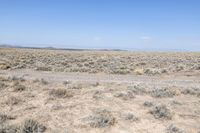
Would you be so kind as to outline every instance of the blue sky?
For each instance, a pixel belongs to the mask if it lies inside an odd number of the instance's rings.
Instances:
[[[119,0],[0,0],[0,44],[7,44],[27,46],[45,47],[47,46],[71,48],[114,48],[136,50],[191,50],[200,51],[200,0]]]

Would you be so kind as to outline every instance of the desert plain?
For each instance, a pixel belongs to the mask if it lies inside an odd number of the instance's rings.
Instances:
[[[12,48],[0,48],[0,133],[98,133],[200,133],[200,52],[141,52],[119,51],[106,51],[64,50],[42,49]]]

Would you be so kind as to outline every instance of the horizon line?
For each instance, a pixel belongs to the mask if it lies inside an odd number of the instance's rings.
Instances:
[[[155,48],[143,48],[145,49],[141,48],[91,48],[87,47],[83,48],[71,47],[56,47],[49,45],[51,46],[31,46],[17,45],[2,43],[4,44],[0,44],[0,48],[19,48],[36,49],[40,49],[57,50],[64,50],[81,51],[87,50],[90,51],[96,51],[94,50],[99,51],[130,51],[135,52],[133,51],[140,52],[200,52],[200,50],[194,50],[178,49],[169,49],[161,48],[163,49]]]

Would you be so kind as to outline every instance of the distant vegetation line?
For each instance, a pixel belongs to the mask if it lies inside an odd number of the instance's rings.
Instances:
[[[148,52],[200,52],[200,51],[196,50],[192,50],[180,49],[182,48],[178,49],[167,49],[151,48],[143,48],[145,49],[137,48],[122,48],[124,49],[116,48],[69,48],[53,47],[42,47],[26,46],[13,45],[7,44],[0,44],[0,48],[17,48],[34,49],[41,49],[54,50],[58,50],[75,51],[131,51]]]

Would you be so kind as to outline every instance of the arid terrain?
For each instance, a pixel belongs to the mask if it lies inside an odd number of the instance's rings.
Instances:
[[[76,51],[58,50],[36,49],[0,48],[0,133],[98,133],[200,133],[200,53],[196,52],[140,52],[118,51]]]

